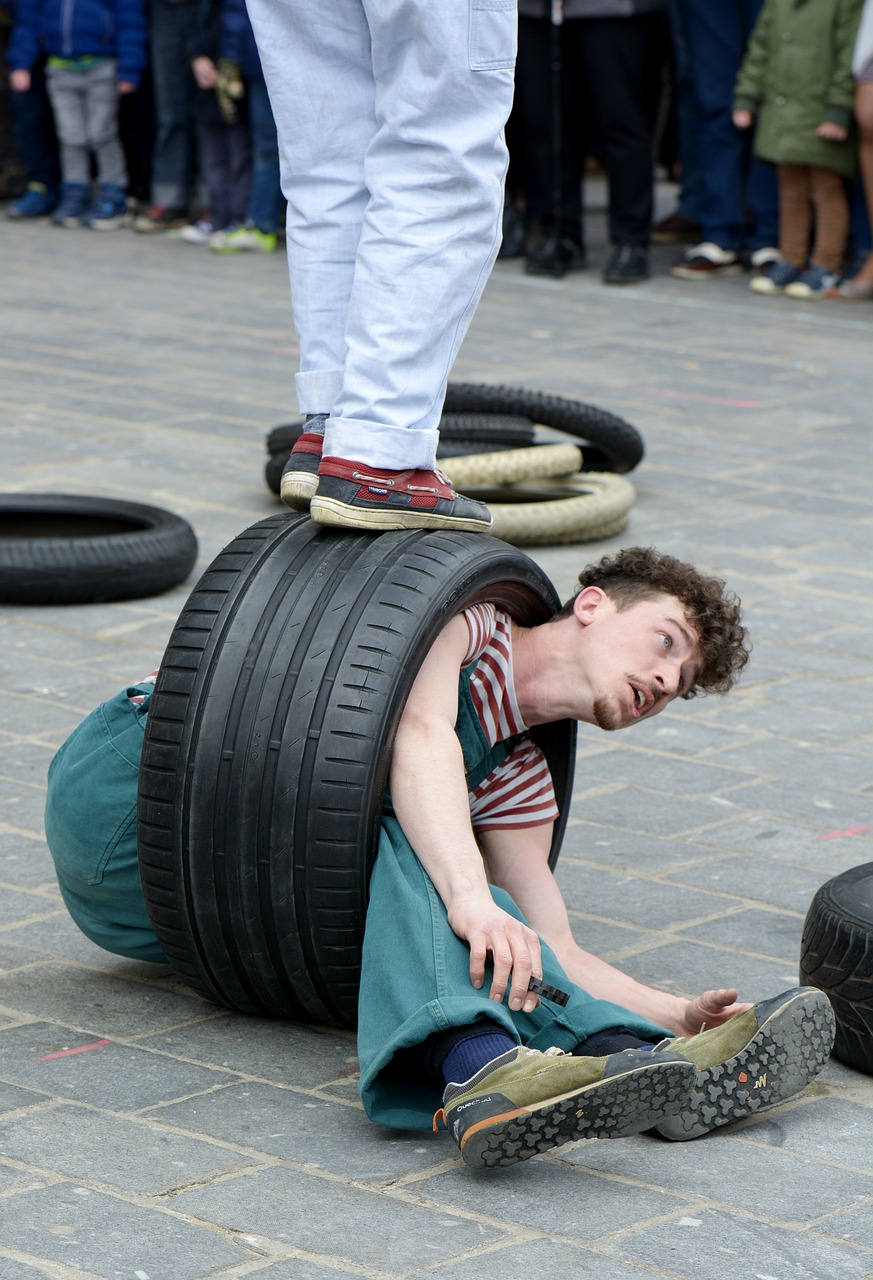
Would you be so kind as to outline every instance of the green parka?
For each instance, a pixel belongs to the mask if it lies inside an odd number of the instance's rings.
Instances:
[[[756,117],[755,154],[770,162],[818,165],[849,176],[855,172],[857,148],[852,132],[854,88],[851,61],[863,0],[765,0],[736,82],[733,108],[750,110]],[[851,129],[847,142],[834,142],[818,137],[815,128],[827,120]]]

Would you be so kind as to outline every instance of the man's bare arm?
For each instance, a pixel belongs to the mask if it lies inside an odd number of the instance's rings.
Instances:
[[[467,623],[459,616],[448,624],[425,659],[404,709],[393,750],[390,778],[391,797],[398,820],[446,907],[452,930],[470,945],[470,979],[475,987],[482,987],[488,955],[493,961],[493,976],[489,994],[494,1000],[502,1001],[511,977],[510,1008],[531,1011],[540,1001],[527,990],[531,975],[542,977],[539,941],[536,932],[499,908],[491,896],[481,854],[471,824],[463,755],[454,727],[458,712],[457,693],[460,670],[469,641]]]
[[[487,832],[481,837],[489,880],[507,891],[535,930],[551,947],[568,976],[578,986],[596,998],[610,1001],[639,1014],[681,1036],[692,1036],[704,1028],[720,1024],[750,1005],[737,1003],[737,992],[734,988],[707,991],[692,1001],[642,984],[607,962],[582,949],[574,939],[564,899],[548,865],[552,826],[548,824],[533,828]]]

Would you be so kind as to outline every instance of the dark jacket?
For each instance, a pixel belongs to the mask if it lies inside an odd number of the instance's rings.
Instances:
[[[140,83],[147,57],[147,28],[142,0],[19,0],[16,20],[7,53],[7,61],[11,68],[31,70],[41,54],[69,59],[91,56],[117,59],[117,80]]]
[[[816,136],[816,127],[826,120],[850,128],[853,116],[854,82],[851,69],[852,56],[863,0],[765,0],[737,79],[733,107],[749,110],[756,116],[755,153],[763,159],[777,163],[809,164],[835,170],[849,177],[854,172],[856,149],[852,136],[845,142],[832,142]]]
[[[238,65],[244,80],[263,80],[263,74],[254,35],[245,5],[245,0],[220,0],[220,32],[219,53],[221,58],[228,59]]]

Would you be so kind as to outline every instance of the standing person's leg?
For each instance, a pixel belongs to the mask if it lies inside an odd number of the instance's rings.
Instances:
[[[849,209],[845,181],[842,175],[833,170],[817,166],[809,166],[811,200],[815,215],[815,233],[810,258],[811,263],[822,267],[829,274],[838,275],[843,267],[848,236],[849,222]]]
[[[274,252],[277,241],[276,233],[282,202],[279,171],[279,157],[276,128],[266,85],[263,79],[247,79],[246,84],[246,98],[250,138],[251,176],[243,224],[223,238],[215,247],[221,253],[246,252]]]
[[[80,226],[88,205],[90,190],[90,165],[85,98],[79,72],[60,67],[46,67],[47,90],[52,106],[59,141],[62,181],[60,202],[52,215],[52,221],[57,225],[68,227]]]
[[[779,245],[781,256],[800,272],[805,268],[809,255],[812,221],[810,166],[798,164],[780,164],[777,169],[780,208]]]
[[[624,18],[586,19],[578,22],[582,75],[586,84],[595,131],[600,143],[609,185],[609,234],[614,250],[603,276],[606,283],[631,283],[649,276],[647,254],[653,210],[654,168],[648,97],[646,89],[646,69],[658,35],[658,17],[650,14]]]
[[[809,171],[807,164],[786,164],[777,165],[780,216],[779,221],[779,258],[751,277],[749,284],[752,291],[762,295],[783,294],[801,275],[806,267],[809,252],[812,217]]]
[[[13,218],[46,216],[57,206],[60,183],[60,171],[57,140],[51,104],[46,90],[45,61],[41,58],[31,70],[31,88],[24,93],[18,92],[11,94],[12,131],[17,152],[23,164],[27,181],[27,190],[7,211],[7,216]]]
[[[581,199],[581,156],[579,80],[573,64],[573,34],[579,22],[566,22],[560,27],[561,69],[558,74],[561,94],[561,136],[556,140],[553,96],[556,74],[552,64],[553,29],[548,19],[521,16],[519,22],[516,108],[521,104],[521,124],[525,137],[523,185],[528,217],[535,232],[527,253],[526,271],[532,274],[559,275],[585,266],[584,233]],[[560,220],[556,226],[555,193],[556,144],[560,154]]]
[[[82,73],[87,82],[86,110],[89,145],[96,157],[99,190],[85,217],[85,222],[96,230],[111,230],[128,222],[126,197],[127,181],[126,161],[119,134],[119,97],[116,84],[117,76],[117,63],[112,60]]]
[[[686,279],[704,279],[711,276],[739,273],[742,269],[740,251],[746,239],[745,190],[752,140],[734,127],[731,115],[734,85],[748,39],[747,9],[760,9],[762,0],[680,0],[696,114],[696,145],[699,185],[698,215],[701,225],[701,244],[692,248],[670,269],[673,274]]]
[[[195,83],[188,63],[189,43],[197,14],[197,4],[192,0],[152,0],[150,15],[151,68],[157,123],[152,172],[152,209],[136,219],[135,229],[142,232],[158,231],[183,223],[191,198],[194,179],[194,119]]]
[[[855,103],[855,115],[858,127],[858,140],[860,172],[869,223],[873,224],[873,60],[861,72],[856,88]],[[873,298],[873,253],[871,253],[853,280],[844,282],[839,289],[840,296],[860,300]]]
[[[372,43],[377,127],[365,156],[364,173],[369,195],[358,249],[346,333],[347,350],[342,388],[327,426],[325,453],[377,467],[433,469],[445,387],[456,354],[488,278],[498,249],[507,155],[502,131],[512,103],[516,34],[515,0],[492,0],[487,8],[456,0],[435,7],[429,0],[365,0]]]
[[[313,515],[319,521],[371,528],[435,526],[477,531],[491,526],[485,506],[457,496],[433,468],[445,386],[456,351],[484,286],[499,245],[506,157],[502,128],[511,106],[516,22],[514,0],[498,0],[485,10],[457,0],[438,11],[424,1],[371,4],[369,0],[345,0],[317,13],[305,0],[251,0],[250,12],[278,127],[283,184],[288,201],[288,250],[294,312],[301,352],[297,385],[300,408],[308,415],[332,414],[325,441],[323,420],[302,435],[283,474],[282,499],[305,506],[318,486]],[[301,490],[285,497],[286,480]]]
[[[341,389],[345,356],[345,331],[357,250],[368,196],[362,161],[377,128],[370,38],[361,0],[337,0],[329,6],[316,7],[307,0],[249,0],[249,14],[257,41],[278,134],[282,186],[287,202],[287,246],[293,313],[300,349],[296,386],[299,409],[304,415],[328,414]]]
[[[758,158],[753,151],[753,130],[746,130],[744,140],[747,147],[744,184],[741,190],[747,224],[744,230],[744,245],[748,252],[750,266],[760,269],[775,257],[774,248],[778,243],[779,227],[779,203],[778,184],[773,165]],[[740,63],[762,7],[763,0],[739,0],[740,16]]]

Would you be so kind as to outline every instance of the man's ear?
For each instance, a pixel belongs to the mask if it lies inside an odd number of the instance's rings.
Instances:
[[[582,626],[588,626],[593,622],[598,611],[609,598],[601,588],[594,586],[589,586],[582,589],[575,598],[573,612],[576,619]]]

